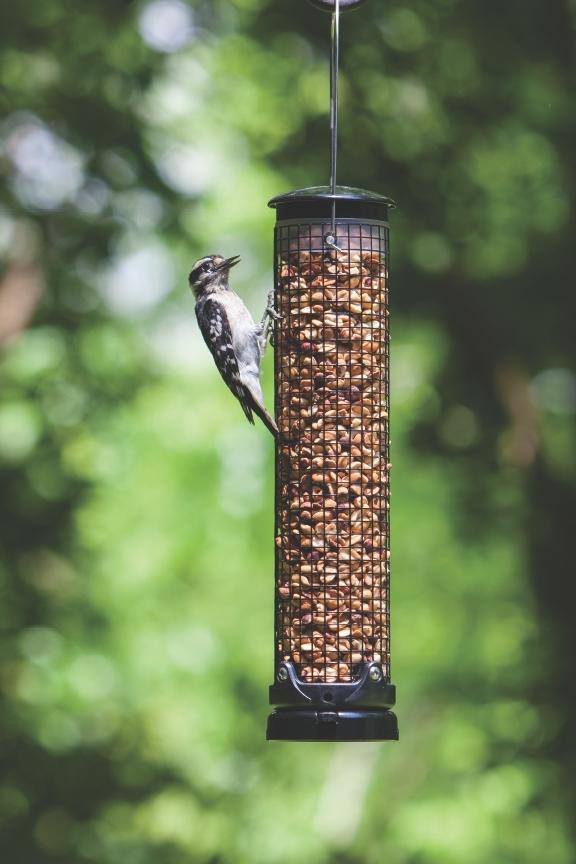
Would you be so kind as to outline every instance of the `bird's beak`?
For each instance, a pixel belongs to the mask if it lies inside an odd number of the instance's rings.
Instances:
[[[235,266],[240,262],[241,258],[237,255],[224,260],[217,268],[218,271],[224,270],[228,271],[230,269]]]

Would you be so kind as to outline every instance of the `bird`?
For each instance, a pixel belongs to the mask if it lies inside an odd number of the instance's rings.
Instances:
[[[238,400],[249,422],[253,425],[255,413],[274,436],[278,434],[277,425],[265,408],[260,380],[261,362],[268,338],[270,319],[281,317],[273,307],[273,292],[269,295],[267,307],[261,322],[257,324],[241,299],[229,286],[229,271],[241,261],[240,256],[224,257],[220,255],[206,255],[195,262],[189,275],[188,280],[195,298],[195,312],[200,330],[223,380]]]

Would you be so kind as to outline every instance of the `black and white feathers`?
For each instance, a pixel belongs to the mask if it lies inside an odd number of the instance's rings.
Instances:
[[[228,271],[240,261],[238,257],[225,259],[221,256],[211,255],[197,261],[191,271],[189,281],[196,298],[196,315],[200,329],[222,378],[240,403],[249,422],[254,424],[253,413],[259,417],[273,435],[277,434],[277,426],[264,407],[260,379],[260,369],[263,350],[262,338],[262,326],[256,324],[240,297],[231,290],[228,283]]]

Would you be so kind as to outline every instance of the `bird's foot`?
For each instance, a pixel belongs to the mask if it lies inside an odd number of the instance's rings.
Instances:
[[[275,320],[283,320],[284,316],[276,310],[274,306],[268,306],[266,309],[266,315]]]
[[[276,309],[274,304],[275,296],[275,291],[273,290],[268,293],[267,304],[266,309],[264,315],[264,321],[266,318],[270,318],[274,320],[282,320],[284,316]]]
[[[268,342],[274,347],[273,321],[283,320],[284,316],[274,307],[274,289],[268,295],[266,308],[260,324],[258,325],[260,346],[262,355],[264,354]]]
[[[273,330],[269,317],[265,315],[263,320],[257,326],[257,337],[261,356],[264,355],[268,342],[273,346]]]

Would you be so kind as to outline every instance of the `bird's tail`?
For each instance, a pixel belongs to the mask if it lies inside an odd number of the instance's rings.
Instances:
[[[278,428],[274,420],[267,411],[263,403],[263,396],[259,380],[254,377],[250,378],[246,378],[242,381],[244,393],[244,399],[241,399],[242,406],[250,422],[254,422],[251,416],[251,412],[257,415],[275,438],[278,434]]]
[[[275,438],[278,434],[278,428],[274,420],[263,405],[254,400],[254,403],[251,407],[254,412],[261,420]]]

